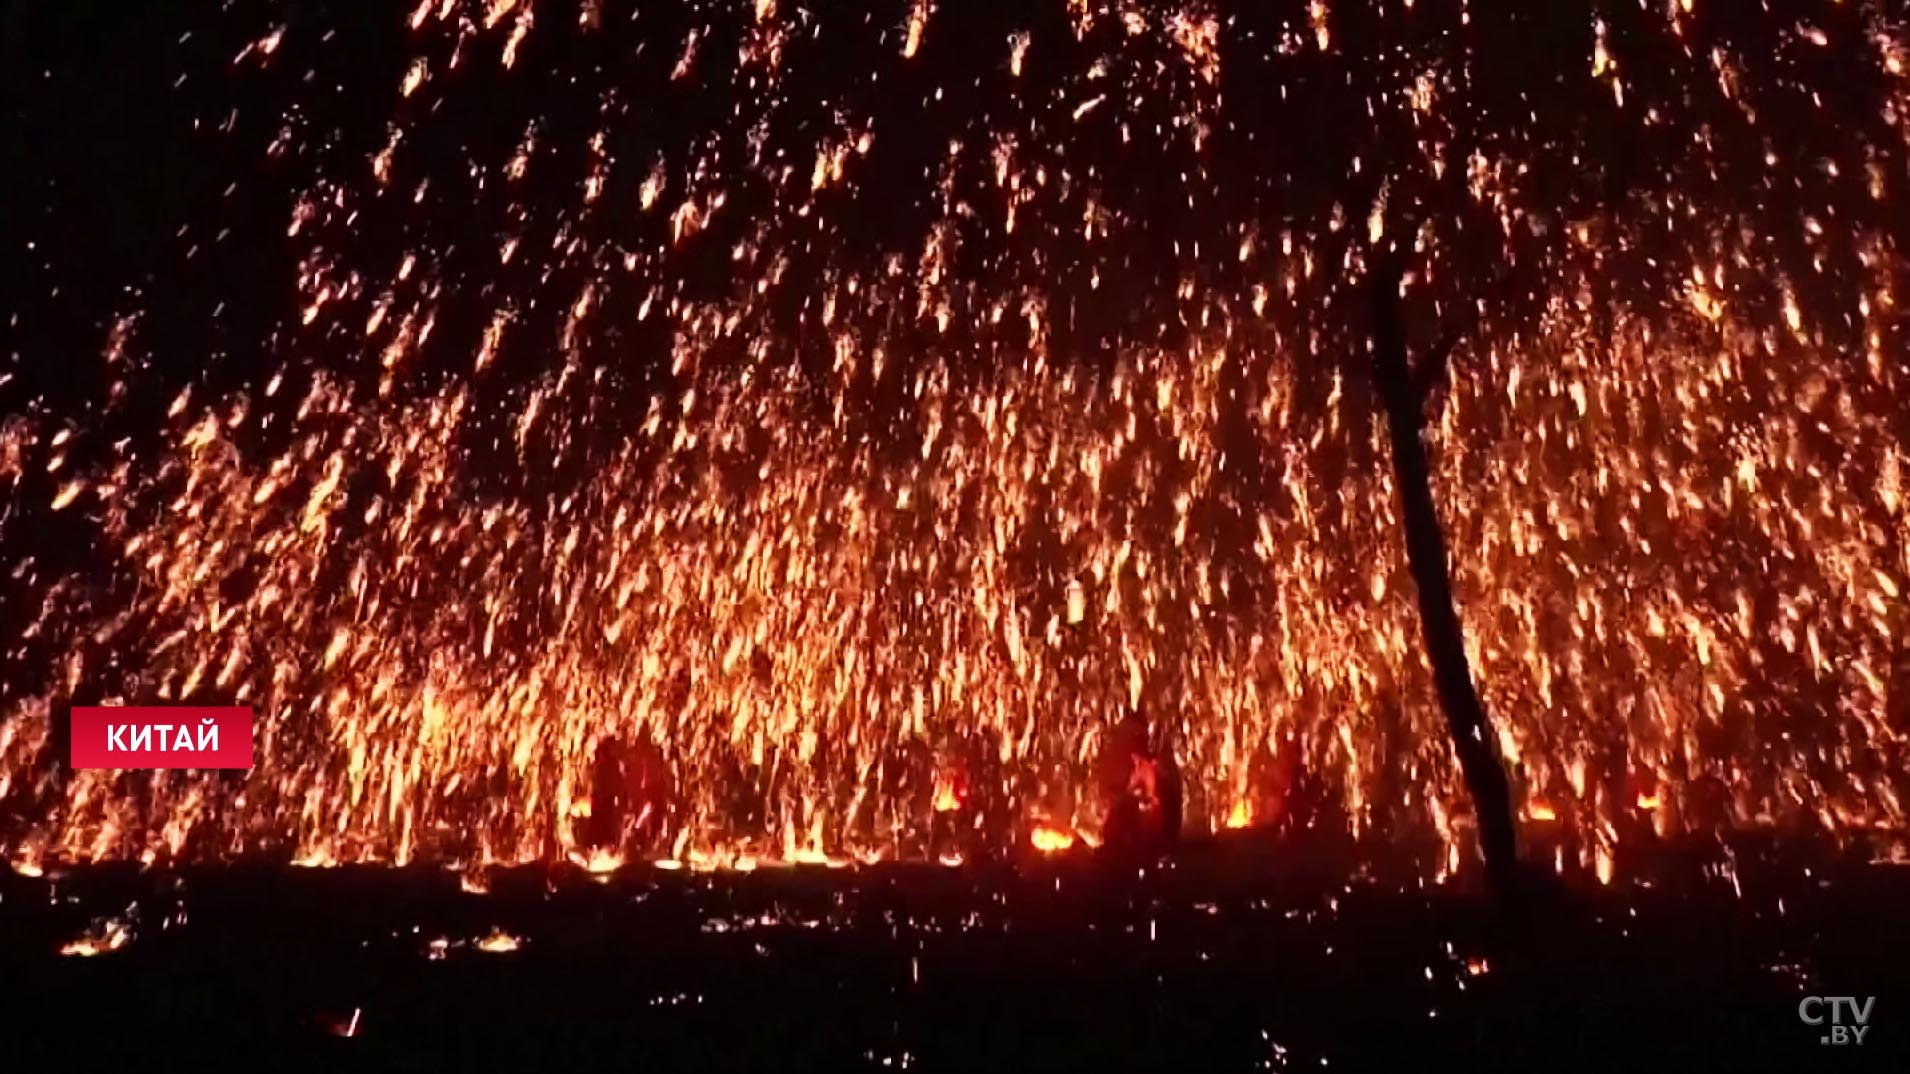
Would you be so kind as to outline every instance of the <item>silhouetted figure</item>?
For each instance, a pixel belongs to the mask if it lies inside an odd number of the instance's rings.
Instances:
[[[1104,849],[1114,854],[1148,856],[1171,850],[1178,842],[1183,816],[1183,794],[1179,769],[1170,751],[1151,748],[1146,720],[1139,712],[1129,714],[1111,730],[1097,762],[1096,781],[1105,819],[1102,835]]]
[[[598,745],[592,771],[590,814],[584,828],[584,842],[591,847],[622,849],[628,845],[643,846],[660,838],[666,831],[667,819],[674,806],[674,779],[665,758],[655,744],[646,738],[633,741],[617,737],[602,740]]]
[[[1305,779],[1301,742],[1290,730],[1256,751],[1248,771],[1249,821],[1253,827],[1285,832],[1293,827],[1296,815],[1303,817],[1309,812],[1302,800]]]

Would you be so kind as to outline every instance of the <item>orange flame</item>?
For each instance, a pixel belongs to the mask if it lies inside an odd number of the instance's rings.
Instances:
[[[1033,829],[1030,836],[1030,843],[1038,851],[1044,854],[1049,854],[1067,850],[1075,845],[1076,835],[1071,831],[1040,824]]]

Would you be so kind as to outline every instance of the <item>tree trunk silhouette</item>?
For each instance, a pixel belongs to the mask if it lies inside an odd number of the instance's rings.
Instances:
[[[1420,376],[1409,363],[1400,290],[1402,268],[1397,253],[1380,255],[1369,278],[1374,379],[1386,413],[1410,571],[1415,582],[1423,635],[1438,692],[1477,817],[1481,846],[1491,884],[1502,892],[1511,891],[1517,868],[1516,844],[1507,777],[1488,715],[1474,685],[1461,622],[1454,605],[1444,537],[1432,491],[1430,468],[1421,437],[1424,401],[1437,368],[1444,363],[1453,341],[1442,342],[1424,359]]]

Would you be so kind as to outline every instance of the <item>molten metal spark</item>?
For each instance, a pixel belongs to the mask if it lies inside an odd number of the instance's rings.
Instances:
[[[521,939],[499,929],[495,929],[476,942],[475,946],[480,951],[487,953],[507,953],[519,950],[521,946]]]
[[[1070,849],[1075,843],[1075,836],[1072,832],[1044,825],[1037,825],[1030,834],[1030,844],[1041,853],[1053,853]]]
[[[64,956],[88,958],[122,949],[134,936],[129,922],[121,918],[110,918],[95,922],[85,933],[61,947],[60,954]]]

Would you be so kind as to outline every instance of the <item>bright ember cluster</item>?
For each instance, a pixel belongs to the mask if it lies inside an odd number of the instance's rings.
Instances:
[[[1472,660],[1526,821],[1565,833],[1561,862],[1609,876],[1630,845],[1735,826],[1901,834],[1910,750],[1910,375],[1900,308],[1910,219],[1910,26],[1869,0],[1323,1],[1238,5],[1146,2],[413,0],[329,15],[233,0],[159,48],[210,181],[167,223],[166,267],[124,290],[89,358],[23,353],[0,384],[0,589],[8,608],[0,742],[0,852],[13,861],[214,858],[277,850],[307,861],[661,860],[690,865],[947,856],[961,847],[1093,843],[1104,824],[1095,771],[1114,728],[1135,711],[1184,784],[1184,824],[1199,831],[1268,823],[1308,787],[1322,822],[1446,872],[1463,858],[1473,825],[1423,654],[1366,336],[1366,267],[1378,246],[1406,248],[1414,347],[1454,343],[1426,428]],[[70,771],[57,732],[67,704],[245,704],[259,719],[250,773]],[[91,387],[62,396],[36,364]]]

